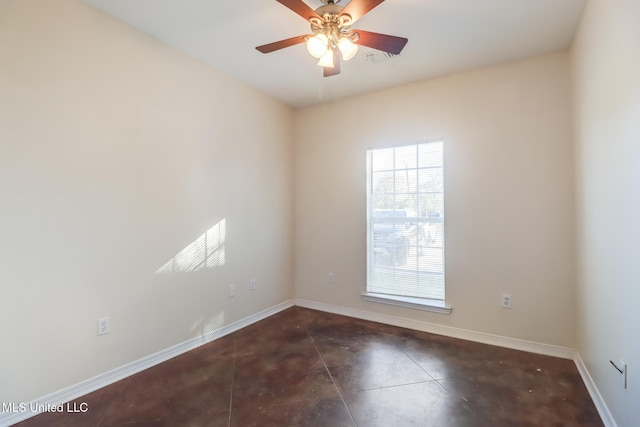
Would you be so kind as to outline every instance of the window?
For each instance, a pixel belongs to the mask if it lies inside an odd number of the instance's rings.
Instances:
[[[367,150],[367,291],[363,296],[376,300],[381,298],[386,300],[405,303],[410,306],[414,304],[444,307],[445,293],[444,260],[444,206],[443,141],[435,141],[397,147]]]

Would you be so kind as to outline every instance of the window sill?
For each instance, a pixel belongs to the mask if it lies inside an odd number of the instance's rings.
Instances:
[[[433,312],[450,315],[452,311],[452,307],[446,306],[444,301],[425,299],[412,297],[363,292],[362,295],[363,300],[373,302],[386,304],[408,308]]]

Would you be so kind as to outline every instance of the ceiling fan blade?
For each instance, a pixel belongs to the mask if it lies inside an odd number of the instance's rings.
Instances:
[[[333,59],[334,67],[324,67],[323,72],[323,76],[325,77],[329,77],[335,75],[340,74],[341,70],[340,56],[337,48],[333,48]]]
[[[263,53],[269,53],[281,49],[295,45],[300,44],[305,42],[308,36],[302,35],[303,36],[298,36],[283,40],[256,47],[257,50]]]
[[[280,3],[296,13],[306,20],[308,20],[313,17],[321,18],[318,14],[305,3],[301,0],[276,0]]]
[[[400,37],[359,30],[354,31],[360,35],[359,40],[354,43],[369,47],[396,55],[400,54],[409,39]]]
[[[349,14],[352,18],[353,22],[359,19],[371,10],[383,2],[385,0],[351,0],[349,4],[342,10],[342,14]]]

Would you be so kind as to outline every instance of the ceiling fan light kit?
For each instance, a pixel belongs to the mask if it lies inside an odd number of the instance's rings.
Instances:
[[[306,45],[308,52],[315,58],[322,58],[325,54],[328,48],[328,41],[327,37],[323,34],[319,34],[312,37],[308,37]]]
[[[347,61],[357,54],[358,47],[352,42],[360,39],[358,34],[350,30],[352,19],[350,15],[346,14],[340,14],[344,8],[336,4],[341,1],[323,0],[324,6],[319,7],[315,12],[321,17],[311,17],[309,20],[314,36],[309,36],[307,42],[307,48],[311,55],[317,58],[321,58],[317,65],[333,68],[335,65],[333,59],[333,51],[339,49],[343,60]]]
[[[301,0],[276,0],[298,14],[310,23],[312,34],[300,36],[256,47],[263,54],[305,42],[308,52],[315,58],[319,59],[318,65],[324,67],[324,77],[340,74],[340,60],[347,61],[353,58],[358,52],[358,44],[398,55],[407,43],[407,38],[399,37],[359,30],[352,30],[351,26],[358,19],[385,0],[353,0],[345,7],[338,5],[341,0],[321,0],[323,5],[314,10]]]
[[[333,50],[327,50],[325,54],[322,56],[318,62],[318,65],[324,67],[333,68],[335,67],[334,58],[334,54]]]
[[[350,39],[346,38],[341,38],[338,44],[338,47],[341,52],[343,59],[347,61],[353,58],[357,54],[358,50],[358,45],[353,43]]]

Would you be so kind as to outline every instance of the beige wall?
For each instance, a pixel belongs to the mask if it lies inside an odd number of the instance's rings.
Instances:
[[[558,54],[464,73],[302,110],[296,112],[295,153],[295,282],[297,298],[537,342],[573,347],[575,334],[574,219],[572,135],[568,54]],[[438,138],[445,139],[446,295],[454,313],[448,316],[362,301],[360,294],[366,288],[365,219],[365,149]],[[513,294],[513,310],[499,308],[500,293]],[[335,272],[336,284],[327,284],[327,272]]]
[[[640,237],[640,50],[637,45],[640,38],[640,3],[634,0],[590,0],[588,4],[572,50],[572,58],[575,101],[575,123],[579,236],[578,255],[578,350],[605,401],[619,426],[636,426],[640,417],[640,341],[638,337],[640,289],[640,262],[638,258]],[[610,359],[618,363],[620,357],[628,363],[628,389],[624,390],[618,372],[609,364]]]
[[[0,0],[0,326],[0,402],[23,402],[43,396],[253,314],[292,298],[292,145],[293,110],[137,32],[77,0]],[[193,259],[202,259],[200,237],[208,231],[210,250],[217,246],[215,224],[225,224],[224,259],[212,257],[208,267],[196,272],[176,271],[193,269]],[[112,333],[101,337],[96,336],[96,319],[109,315]],[[155,274],[179,253],[173,272]],[[226,294],[228,283],[238,284],[237,296],[230,300]],[[255,276],[259,289],[249,292],[249,280]]]

